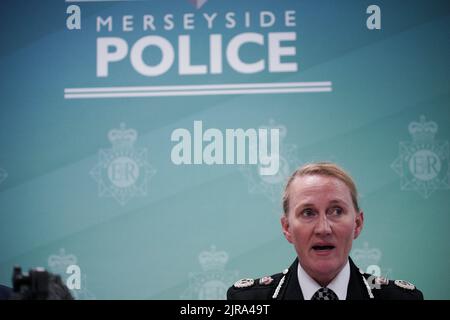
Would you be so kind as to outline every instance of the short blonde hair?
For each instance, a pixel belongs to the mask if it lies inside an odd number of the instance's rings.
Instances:
[[[283,196],[282,202],[284,214],[287,215],[289,207],[289,188],[293,180],[297,177],[317,175],[327,176],[336,178],[343,182],[349,189],[354,207],[358,213],[360,211],[358,201],[358,196],[356,186],[353,180],[349,174],[344,170],[337,165],[333,163],[329,162],[318,162],[316,163],[310,163],[303,166],[297,169],[289,178],[286,185]]]

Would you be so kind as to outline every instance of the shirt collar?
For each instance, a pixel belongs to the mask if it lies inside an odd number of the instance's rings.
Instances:
[[[347,295],[347,291],[350,277],[350,267],[348,259],[345,265],[335,278],[329,283],[327,287],[335,292],[339,299],[340,300],[345,300]],[[299,262],[297,270],[299,284],[304,298],[306,300],[310,300],[314,294],[321,286],[312,278],[308,275]]]

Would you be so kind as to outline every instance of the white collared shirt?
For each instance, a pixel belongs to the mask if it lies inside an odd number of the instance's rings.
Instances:
[[[340,300],[345,300],[347,295],[347,291],[350,277],[350,269],[349,260],[335,278],[327,285],[327,289],[328,288],[334,291]],[[316,291],[322,287],[315,280],[309,276],[298,262],[298,269],[297,271],[299,284],[305,300],[310,300]]]

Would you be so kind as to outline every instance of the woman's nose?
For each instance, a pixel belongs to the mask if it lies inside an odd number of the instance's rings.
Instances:
[[[324,235],[331,234],[331,227],[326,215],[327,214],[322,214],[318,216],[320,217],[319,218],[315,227],[315,233],[319,235]]]

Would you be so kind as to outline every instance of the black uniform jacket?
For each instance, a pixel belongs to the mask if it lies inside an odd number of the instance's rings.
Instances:
[[[268,300],[272,299],[285,300],[304,300],[297,276],[298,259],[296,259],[289,268],[282,273],[259,279],[243,279],[238,281],[231,287],[227,290],[227,300]],[[366,273],[362,273],[349,257],[350,267],[350,277],[347,292],[346,300],[366,300],[370,299],[385,300],[423,300],[422,292],[409,282],[401,280],[388,280],[380,277],[376,277]]]

